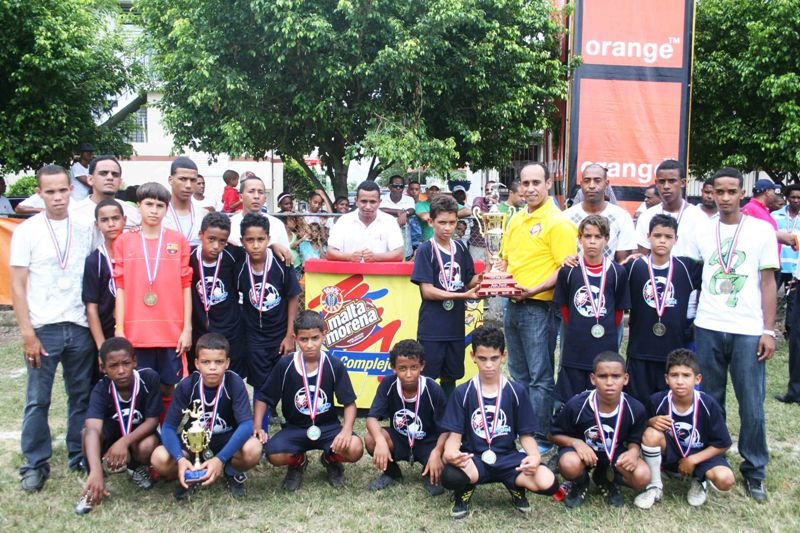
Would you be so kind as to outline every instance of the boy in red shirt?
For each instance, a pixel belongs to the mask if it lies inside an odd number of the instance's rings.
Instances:
[[[225,213],[234,213],[242,209],[242,203],[240,194],[237,188],[239,180],[239,174],[233,170],[226,170],[223,174],[222,178],[226,185],[224,189],[222,198],[223,202],[223,206],[222,211]]]
[[[114,242],[115,265],[114,270],[117,292],[115,308],[116,318],[116,335],[125,337],[135,346],[138,368],[151,368],[159,373],[162,393],[165,398],[171,397],[174,386],[182,377],[183,369],[180,359],[191,346],[191,288],[192,271],[189,264],[190,248],[188,241],[180,232],[165,228],[162,224],[170,198],[168,190],[158,183],[150,182],[142,185],[137,192],[137,199],[142,218],[141,231],[121,234]]]

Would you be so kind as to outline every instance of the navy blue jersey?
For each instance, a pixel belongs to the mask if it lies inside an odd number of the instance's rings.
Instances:
[[[388,431],[402,438],[408,438],[408,427],[416,423],[416,432],[412,437],[421,442],[436,442],[441,432],[438,425],[444,413],[446,404],[446,398],[442,389],[434,380],[428,377],[422,377],[420,397],[420,405],[415,417],[416,402],[414,398],[403,398],[399,380],[395,374],[384,378],[379,385],[367,416],[383,420],[388,418],[391,422]]]
[[[302,375],[302,356],[298,351],[281,358],[260,390],[256,392],[256,399],[265,402],[273,411],[280,400],[283,415],[288,425],[304,428],[312,426],[309,408],[316,390],[317,371],[308,376],[310,394],[306,390]],[[314,424],[318,426],[339,422],[333,403],[335,397],[341,405],[345,405],[355,402],[356,398],[347,370],[339,358],[325,353],[322,363],[323,372],[320,392],[317,399],[317,410]]]
[[[533,436],[539,426],[525,388],[518,383],[503,379],[501,403],[491,449],[500,453],[512,453],[516,451],[515,441],[518,436],[527,435]],[[440,427],[442,431],[449,431],[462,435],[462,451],[479,454],[489,448],[485,438],[486,433],[478,401],[476,379],[474,378],[457,387],[449,399]],[[491,428],[497,412],[496,405],[496,396],[489,397],[484,396],[483,402],[487,425]]]
[[[724,449],[730,447],[732,443],[721,408],[717,402],[708,394],[699,391],[695,392],[700,395],[697,425],[692,433],[694,405],[685,413],[671,412],[668,397],[669,390],[654,393],[650,398],[650,408],[652,416],[670,416],[677,431],[681,447],[684,451],[691,445],[690,454],[696,453],[710,446]],[[669,429],[666,433],[666,440],[677,449],[677,444],[674,437],[673,430]]]
[[[197,258],[197,247],[194,247],[190,256],[190,265],[192,269],[192,316],[193,334],[197,337],[208,332],[212,332],[221,334],[230,340],[240,333],[240,315],[239,296],[236,279],[236,261],[233,253],[227,249],[223,250],[220,255],[219,271],[215,281],[216,263],[206,266]],[[203,295],[204,289],[209,307],[208,313],[206,313]],[[201,271],[203,280],[201,284]]]
[[[597,426],[594,413],[593,400],[596,391],[585,391],[574,396],[564,404],[560,410],[554,417],[550,432],[554,435],[565,435],[572,438],[583,439],[585,443],[595,451],[599,458],[607,457],[603,443],[603,437]],[[622,419],[614,455],[615,460],[625,451],[630,443],[641,444],[642,435],[647,425],[648,418],[646,409],[639,401],[623,392]],[[617,409],[610,413],[599,413],[605,434],[606,446],[610,446],[613,440],[617,419]]]
[[[258,309],[258,303],[264,278],[263,274],[253,274],[255,288],[251,287],[250,279],[246,261],[242,259],[237,265],[237,287],[242,299],[242,315],[248,336],[254,336],[258,338],[261,345],[278,347],[286,335],[288,323],[288,306],[289,300],[297,296],[301,292],[296,275],[291,267],[287,267],[273,257],[268,269],[264,298],[261,304],[261,314]]]
[[[115,306],[115,290],[112,280],[112,274],[109,268],[106,256],[98,248],[86,257],[83,276],[82,293],[82,300],[85,304],[90,303],[97,304],[100,321],[105,338],[110,338],[114,336],[115,324],[114,314]]]
[[[702,271],[702,264],[685,257],[673,257],[673,271],[670,286],[666,291],[667,298],[661,322],[666,328],[666,335],[656,336],[653,332],[653,325],[658,322],[652,283],[650,279],[647,258],[641,257],[627,264],[631,302],[629,325],[630,331],[627,356],[632,358],[651,361],[664,362],[668,353],[673,350],[684,346],[684,338],[691,322],[686,316],[691,293],[700,287]],[[654,268],[654,277],[658,295],[664,295],[667,282],[668,264],[661,268]]]
[[[210,388],[204,386],[204,396],[201,422],[207,427],[211,427],[214,435],[225,434],[235,431],[239,425],[253,418],[249,396],[242,378],[234,372],[226,371],[225,373],[215,419],[213,423],[209,420],[212,416],[214,408],[213,404],[219,387]],[[164,423],[173,427],[179,427],[184,417],[183,410],[193,406],[195,400],[200,399],[200,383],[201,377],[199,372],[193,372],[176,386]],[[191,421],[187,419],[184,429],[188,429]]]
[[[441,290],[446,290],[452,273],[453,282],[449,292],[465,292],[474,275],[474,262],[465,244],[459,241],[453,241],[455,245],[455,264],[449,253],[440,249],[444,272],[440,268],[430,240],[420,243],[415,258],[411,281],[416,284],[428,283]],[[465,299],[453,299],[453,308],[448,311],[443,307],[444,301],[436,300],[427,300],[423,298],[419,311],[417,336],[419,340],[438,341],[463,340],[465,336]]]
[[[604,329],[604,335],[600,338],[596,338],[591,335],[591,328],[599,322],[594,316],[580,267],[563,267],[559,271],[555,288],[554,302],[567,310],[568,316],[566,327],[566,334],[563,338],[562,366],[584,370],[591,370],[594,357],[604,351],[618,351],[618,337],[616,321],[616,311],[630,308],[630,302],[626,273],[623,267],[614,262],[608,262],[605,289],[599,303],[600,307],[599,323]],[[597,305],[600,289],[600,275],[589,273],[588,277],[595,303]]]
[[[148,418],[159,418],[163,409],[163,404],[160,389],[160,378],[157,372],[151,369],[142,369],[134,372],[139,375],[140,387],[135,402],[131,432]],[[119,428],[119,418],[114,404],[111,379],[105,374],[95,385],[91,393],[86,414],[86,419],[97,419],[102,420],[104,426],[113,425],[115,430]],[[131,398],[126,401],[120,401],[120,409],[122,413],[123,423],[127,426],[130,414],[131,404]]]

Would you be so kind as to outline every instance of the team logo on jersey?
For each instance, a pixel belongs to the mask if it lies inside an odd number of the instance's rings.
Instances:
[[[494,425],[494,437],[511,434],[511,429],[507,422],[507,417],[505,412],[501,408],[499,411],[497,424],[495,426],[494,422],[496,406],[492,405],[488,405],[484,407],[486,415],[486,421],[490,428]],[[471,426],[473,433],[483,440],[486,436],[486,430],[484,426],[484,420],[480,412],[480,408],[476,408],[472,413],[470,419]]]
[[[452,275],[453,282],[449,290],[452,291],[456,291],[461,290],[464,286],[461,274],[461,265],[456,261],[450,261],[444,264],[443,271],[439,271],[439,282],[442,287],[447,287],[448,281]],[[447,276],[444,276],[446,272]]]
[[[655,295],[652,281],[648,279],[642,290],[642,296],[646,304],[650,307],[654,309],[656,308],[655,301]],[[677,305],[677,301],[675,297],[675,288],[673,283],[670,283],[667,294],[666,307],[673,307]],[[659,294],[664,294],[664,290],[667,280],[665,276],[655,276],[655,287]]]
[[[206,411],[202,412],[199,419],[204,428],[211,427],[212,434],[218,434],[225,433],[231,430],[226,421],[218,413],[212,425],[210,420],[213,415],[213,410],[207,407]]]
[[[581,316],[588,318],[594,318],[591,302],[585,285],[582,285],[575,293],[573,299],[574,308],[578,311]],[[607,314],[606,303],[605,296],[600,294],[600,288],[592,285],[591,288],[593,297],[595,302],[597,302],[599,298],[600,312],[601,318]]]
[[[533,237],[537,237],[542,231],[542,225],[538,223],[534,225],[533,225],[529,231],[529,234]]]
[[[166,243],[166,251],[169,255],[173,255],[179,252],[179,247],[178,243]]]
[[[605,450],[603,440],[603,436],[595,425],[585,430],[584,435],[584,439],[587,445],[597,452],[601,452],[605,453]],[[614,433],[614,429],[607,424],[603,424],[603,429],[606,438],[605,443],[606,448],[610,449],[613,444]]]
[[[226,300],[228,296],[228,293],[225,289],[223,282],[219,279],[215,280],[213,276],[206,276],[202,283],[199,279],[195,287],[197,292],[202,302],[203,298],[203,291],[206,295],[210,295],[208,302],[208,306],[213,306]]]
[[[309,384],[310,394],[310,399],[306,392],[305,387],[298,389],[294,397],[294,406],[296,410],[302,414],[306,415],[310,415],[310,403],[313,399],[314,393],[317,387],[313,384]],[[330,410],[331,408],[331,404],[324,389],[322,389],[317,399],[316,414],[317,416]]]
[[[409,427],[416,425],[415,431],[411,436],[418,440],[425,439],[426,433],[423,428],[423,423],[421,417],[415,417],[414,412],[406,408],[402,408],[394,413],[392,419],[392,423],[395,430],[402,435],[408,436]]]
[[[681,448],[686,451],[691,445],[691,448],[703,448],[703,444],[700,440],[700,435],[696,428],[692,428],[692,424],[684,422],[678,421],[673,424],[677,432],[677,438],[680,443]],[[673,433],[672,429],[668,429],[669,433]]]
[[[135,426],[140,424],[143,422],[144,418],[141,412],[135,408],[133,416],[133,421],[132,425]],[[127,423],[130,412],[130,407],[120,410],[122,411],[123,421]],[[118,415],[115,411],[112,416],[112,420],[118,421]]]
[[[325,314],[337,313],[342,306],[344,300],[342,290],[336,286],[329,286],[323,288],[321,292],[321,306]]]
[[[260,311],[264,312],[272,310],[280,304],[282,299],[277,289],[271,284],[267,282],[264,294],[264,299]],[[251,288],[248,294],[251,305],[258,310],[258,298],[260,295],[261,287],[262,283],[256,283],[255,287]]]

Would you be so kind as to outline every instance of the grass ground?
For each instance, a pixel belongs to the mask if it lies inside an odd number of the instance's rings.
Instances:
[[[650,511],[641,511],[632,506],[633,492],[625,490],[626,508],[608,509],[600,495],[592,492],[583,508],[568,512],[563,505],[548,498],[529,495],[534,512],[526,516],[513,512],[506,491],[499,485],[479,487],[472,501],[473,514],[456,526],[449,516],[451,504],[446,495],[430,499],[419,481],[421,466],[404,467],[405,482],[375,495],[365,488],[376,473],[368,457],[347,468],[347,488],[338,492],[328,486],[315,452],[303,486],[297,493],[287,494],[280,489],[283,471],[263,464],[249,474],[247,497],[241,501],[233,500],[221,485],[204,491],[185,504],[177,505],[172,496],[174,484],[159,482],[149,493],[135,489],[124,474],[112,476],[106,481],[112,496],[101,506],[85,517],[73,514],[73,507],[80,494],[83,481],[79,475],[68,472],[63,437],[65,433],[65,401],[61,379],[56,383],[50,421],[56,446],[52,463],[52,476],[41,493],[26,496],[19,488],[17,470],[22,460],[18,446],[25,385],[25,373],[18,343],[12,341],[0,349],[0,399],[0,528],[4,530],[44,531],[147,530],[222,530],[294,531],[299,530],[359,531],[443,531],[457,527],[472,530],[512,530],[531,527],[565,531],[592,529],[648,531],[789,531],[800,531],[800,446],[796,437],[800,432],[800,406],[779,404],[772,396],[784,390],[787,376],[786,344],[779,340],[779,352],[768,368],[767,423],[771,455],[767,484],[770,500],[762,506],[745,497],[737,471],[737,485],[728,497],[710,493],[707,504],[700,509],[690,508],[684,499],[688,484],[667,479],[664,500]],[[739,425],[733,392],[728,393],[729,426],[735,443]],[[736,470],[739,462],[738,455],[732,451],[727,456]],[[357,424],[357,432],[365,434],[362,419]]]

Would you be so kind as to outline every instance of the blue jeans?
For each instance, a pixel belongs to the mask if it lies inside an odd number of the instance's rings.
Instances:
[[[91,389],[91,379],[96,349],[88,328],[71,323],[59,323],[36,328],[35,333],[48,355],[40,358],[41,365],[38,369],[28,367],[26,396],[21,435],[21,448],[26,463],[19,469],[21,474],[34,469],[49,469],[48,462],[52,454],[52,440],[48,419],[53,384],[57,366],[61,362],[68,402],[67,434],[66,441],[70,466],[77,466],[82,457],[81,444],[81,435]]]
[[[511,377],[527,388],[530,399],[538,424],[537,440],[545,438],[549,431],[553,408],[554,372],[554,355],[556,335],[555,320],[552,306],[549,302],[521,303],[508,302],[504,316],[504,325],[508,354],[508,366]]]
[[[744,459],[739,469],[745,477],[761,480],[765,479],[767,465],[769,457],[766,436],[764,405],[766,387],[765,380],[765,363],[757,360],[758,336],[724,333],[701,328],[695,325],[695,338],[697,354],[703,376],[701,389],[712,396],[718,402],[725,414],[725,395],[727,383],[727,374],[729,368],[734,391],[739,405],[740,427],[738,442],[739,453]]]

